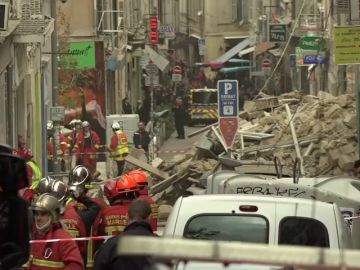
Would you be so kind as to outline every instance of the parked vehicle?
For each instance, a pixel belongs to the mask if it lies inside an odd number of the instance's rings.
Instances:
[[[342,214],[336,204],[304,199],[284,197],[263,196],[231,195],[217,194],[219,195],[202,195],[179,198],[175,204],[164,231],[164,236],[181,237],[192,239],[215,240],[236,241],[277,245],[292,245],[326,247],[335,249],[344,248],[351,248],[350,233],[343,220]]]
[[[202,88],[204,89],[190,89],[188,96],[188,125],[191,126],[195,124],[206,124],[213,123],[218,121],[218,104],[217,100],[218,90],[214,89]]]

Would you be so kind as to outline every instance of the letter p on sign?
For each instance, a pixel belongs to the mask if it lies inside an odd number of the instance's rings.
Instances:
[[[229,92],[232,88],[232,83],[225,83],[225,87],[224,88],[226,96],[227,94],[228,96]]]

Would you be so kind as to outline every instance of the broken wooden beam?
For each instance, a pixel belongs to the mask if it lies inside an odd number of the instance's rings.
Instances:
[[[127,157],[126,155],[125,161],[138,167],[144,170],[149,172],[158,178],[163,179],[167,179],[169,176],[169,174],[154,167],[145,162],[133,157],[129,155]],[[148,184],[151,185],[151,183]]]

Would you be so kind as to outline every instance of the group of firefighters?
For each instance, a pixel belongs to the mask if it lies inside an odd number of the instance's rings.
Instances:
[[[73,129],[68,137],[60,134],[61,159],[72,152],[76,153],[76,163],[70,171],[68,183],[53,178],[49,176],[42,178],[40,168],[33,159],[30,149],[26,148],[26,143],[23,137],[18,138],[18,149],[12,151],[26,161],[30,186],[19,191],[19,195],[29,202],[31,221],[31,237],[34,241],[31,247],[31,255],[25,269],[93,269],[95,254],[105,237],[122,234],[129,226],[128,210],[132,203],[136,202],[140,207],[134,206],[135,215],[143,216],[143,214],[136,214],[137,209],[145,209],[141,204],[145,202],[151,209],[148,221],[148,228],[140,222],[140,226],[149,233],[157,231],[157,206],[148,194],[149,175],[144,171],[136,169],[124,173],[125,158],[129,151],[126,137],[119,124],[115,122],[112,126],[113,134],[111,142],[107,147],[118,168],[118,176],[105,181],[103,186],[95,182],[97,176],[96,172],[96,156],[100,141],[96,132],[91,130],[88,121],[73,120]],[[48,122],[48,158],[51,162],[55,150],[53,138],[53,122]],[[89,196],[89,189],[97,190],[100,195],[96,198]],[[78,241],[68,240],[74,238],[83,238],[87,236],[86,240]],[[56,239],[58,241],[46,241]]]
[[[128,211],[132,202],[141,200],[147,203],[151,208],[151,214],[149,218],[149,227],[153,233],[157,230],[157,206],[148,194],[148,184],[149,178],[148,174],[140,170],[133,170],[113,179],[106,180],[102,190],[106,199],[89,197],[88,190],[93,187],[91,172],[84,165],[78,165],[70,172],[68,185],[61,180],[54,179],[49,176],[40,180],[36,188],[32,192],[33,196],[24,198],[29,201],[30,208],[34,216],[31,231],[31,235],[33,240],[29,262],[23,267],[29,269],[92,269],[94,264],[94,255],[106,236],[112,236],[122,234],[129,224]],[[76,242],[68,239],[88,237]],[[53,242],[47,240],[59,239]]]
[[[70,166],[71,168],[72,160],[72,154],[75,154],[75,165],[82,165],[88,168],[93,178],[99,177],[100,173],[96,170],[98,153],[101,145],[99,136],[96,131],[92,130],[88,121],[82,121],[78,119],[74,119],[70,123],[72,130],[68,136],[60,133],[59,135],[60,149],[61,167],[62,171],[67,171]],[[128,142],[124,132],[122,131],[119,123],[115,122],[112,125],[113,135],[111,139],[111,144],[107,148],[117,165],[117,171],[118,175],[121,175],[124,165],[126,156],[129,152]],[[55,146],[54,139],[54,127],[53,122],[49,121],[47,124],[47,132],[48,170],[53,172]]]

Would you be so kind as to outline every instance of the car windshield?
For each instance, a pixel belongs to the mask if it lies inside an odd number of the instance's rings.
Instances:
[[[203,91],[205,92],[193,92],[192,95],[192,104],[216,104],[217,102],[217,92],[209,92]]]
[[[269,229],[268,222],[265,217],[261,216],[231,215],[219,215],[214,214],[210,215],[201,215],[193,217],[187,224],[184,231],[184,237],[191,239],[213,240],[236,241],[255,243],[268,243],[268,239]]]

